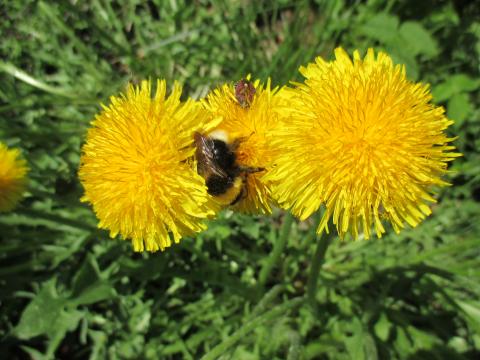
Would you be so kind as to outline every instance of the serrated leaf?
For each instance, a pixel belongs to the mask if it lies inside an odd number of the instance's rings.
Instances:
[[[14,332],[19,338],[25,340],[37,336],[47,334],[54,332],[54,327],[55,321],[59,318],[66,300],[58,295],[55,287],[56,279],[54,278],[49,281],[44,283],[40,291],[22,313],[20,320],[17,326],[15,327]]]
[[[44,283],[40,291],[30,303],[23,312],[18,325],[13,330],[14,335],[23,340],[27,340],[37,336],[48,336],[49,341],[45,358],[51,358],[67,332],[72,331],[77,327],[80,320],[84,314],[76,309],[67,306],[67,300],[64,296],[60,296],[56,290],[56,277]]]

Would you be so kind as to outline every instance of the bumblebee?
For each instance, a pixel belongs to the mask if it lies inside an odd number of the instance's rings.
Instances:
[[[241,138],[231,142],[226,132],[222,131],[215,131],[206,136],[197,132],[193,135],[196,148],[195,156],[197,161],[197,171],[205,180],[207,191],[210,195],[214,196],[217,201],[223,205],[234,205],[247,196],[247,191],[246,182],[248,174],[263,171],[263,168],[242,167],[238,164],[236,152],[240,143],[245,139]]]

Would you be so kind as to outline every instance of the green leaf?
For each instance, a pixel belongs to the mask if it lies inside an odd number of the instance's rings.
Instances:
[[[412,342],[407,334],[404,329],[405,328],[398,327],[396,333],[396,337],[394,343],[395,348],[398,349],[398,350],[401,354],[406,355],[410,354],[413,350],[412,349]]]
[[[376,323],[374,327],[375,334],[383,341],[385,341],[388,339],[392,325],[387,316],[383,313],[382,314],[379,319]]]
[[[449,79],[450,85],[459,92],[463,91],[466,92],[471,92],[477,90],[480,86],[480,78],[472,78],[469,76],[465,74],[458,74],[451,76]]]
[[[52,278],[49,282],[44,283],[40,291],[25,309],[21,316],[19,323],[14,330],[14,333],[21,339],[25,340],[40,335],[49,334],[55,332],[55,321],[59,318],[66,301],[65,298],[59,297],[56,290],[56,278]]]
[[[436,102],[442,102],[448,99],[454,95],[465,92],[471,92],[477,90],[480,86],[480,78],[475,79],[470,77],[466,74],[457,74],[447,78],[446,81],[437,85],[432,88],[432,93],[433,97]]]
[[[407,21],[401,25],[399,32],[400,36],[405,40],[409,47],[409,49],[413,55],[422,54],[426,55],[426,57],[431,58],[437,55],[439,51],[437,42],[432,36],[420,23],[411,21]]]
[[[71,297],[72,301],[71,304],[76,306],[81,305],[86,305],[90,304],[111,298],[116,294],[114,287],[110,283],[110,282],[102,278],[98,264],[96,260],[93,256],[88,256],[76,274],[73,281],[73,291]]]
[[[469,99],[469,95],[465,93],[455,94],[457,95],[452,96],[447,105],[447,113],[448,117],[455,121],[457,127],[461,126],[473,110],[472,106]]]
[[[373,360],[378,358],[377,348],[374,339],[363,324],[361,318],[355,317],[350,320],[342,324],[343,329],[343,333],[342,337],[347,351],[351,359],[364,359]]]
[[[375,341],[372,336],[368,333],[364,333],[364,349],[366,357],[366,359],[370,360],[374,360],[378,359],[378,354],[376,346]]]
[[[413,340],[415,349],[431,349],[441,344],[441,340],[430,332],[423,331],[413,326],[408,326],[408,332],[410,336]]]
[[[473,302],[469,302],[458,300],[456,302],[460,307],[469,317],[472,320],[477,324],[479,331],[480,329],[480,304],[474,304]]]
[[[27,353],[30,357],[30,359],[35,360],[47,360],[47,357],[39,351],[37,349],[27,346],[21,346],[21,349]]]
[[[366,23],[359,27],[359,32],[366,36],[370,38],[375,39],[386,44],[390,43],[394,40],[398,30],[399,21],[397,17],[386,13],[380,13],[370,18]]]
[[[14,328],[13,333],[19,338],[25,340],[42,335],[46,336],[50,339],[47,349],[46,358],[51,358],[67,333],[76,329],[80,320],[83,317],[84,313],[67,306],[67,299],[59,295],[56,290],[56,277],[45,283],[44,283],[40,291],[27,307],[22,314],[19,324]]]
[[[74,309],[68,308],[70,309],[60,311],[59,316],[55,320],[53,324],[53,329],[49,331],[48,336],[50,340],[47,350],[47,357],[50,359],[64,338],[67,332],[70,332],[76,329],[80,321],[84,315],[84,313],[80,311]]]
[[[76,273],[73,279],[72,286],[72,297],[76,297],[81,293],[87,288],[100,279],[100,271],[96,259],[92,256],[88,256],[84,261],[79,269]]]
[[[71,304],[76,306],[83,305],[87,305],[112,298],[116,295],[116,291],[108,281],[102,281],[98,281],[86,288],[76,297],[71,300]]]

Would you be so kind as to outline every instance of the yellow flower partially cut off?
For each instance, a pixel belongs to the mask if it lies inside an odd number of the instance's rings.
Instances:
[[[27,180],[26,175],[28,171],[27,163],[20,155],[20,151],[17,149],[8,149],[6,145],[0,142],[0,212],[5,212],[13,210],[20,200],[26,187]]]

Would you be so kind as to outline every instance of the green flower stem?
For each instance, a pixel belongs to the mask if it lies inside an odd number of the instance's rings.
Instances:
[[[223,354],[238,341],[243,338],[260,325],[277,317],[285,315],[285,313],[297,307],[305,301],[305,297],[296,297],[272,309],[260,316],[247,323],[211,350],[200,359],[203,360],[211,360],[216,359]]]
[[[262,287],[266,283],[274,267],[280,258],[286,246],[287,241],[289,237],[294,218],[292,214],[288,212],[285,216],[283,222],[279,238],[278,238],[274,244],[273,250],[266,262],[264,264],[260,271],[259,278],[259,283]]]
[[[310,227],[309,231],[302,242],[301,247],[302,250],[306,250],[306,249],[310,248],[312,242],[315,242],[317,239],[317,229],[320,223],[322,216],[323,213],[320,211],[316,211],[312,216],[312,224]]]
[[[310,271],[307,283],[307,298],[309,303],[315,308],[315,296],[317,292],[318,280],[320,270],[324,262],[326,252],[331,241],[332,235],[323,233],[318,239],[315,251],[311,261]]]

